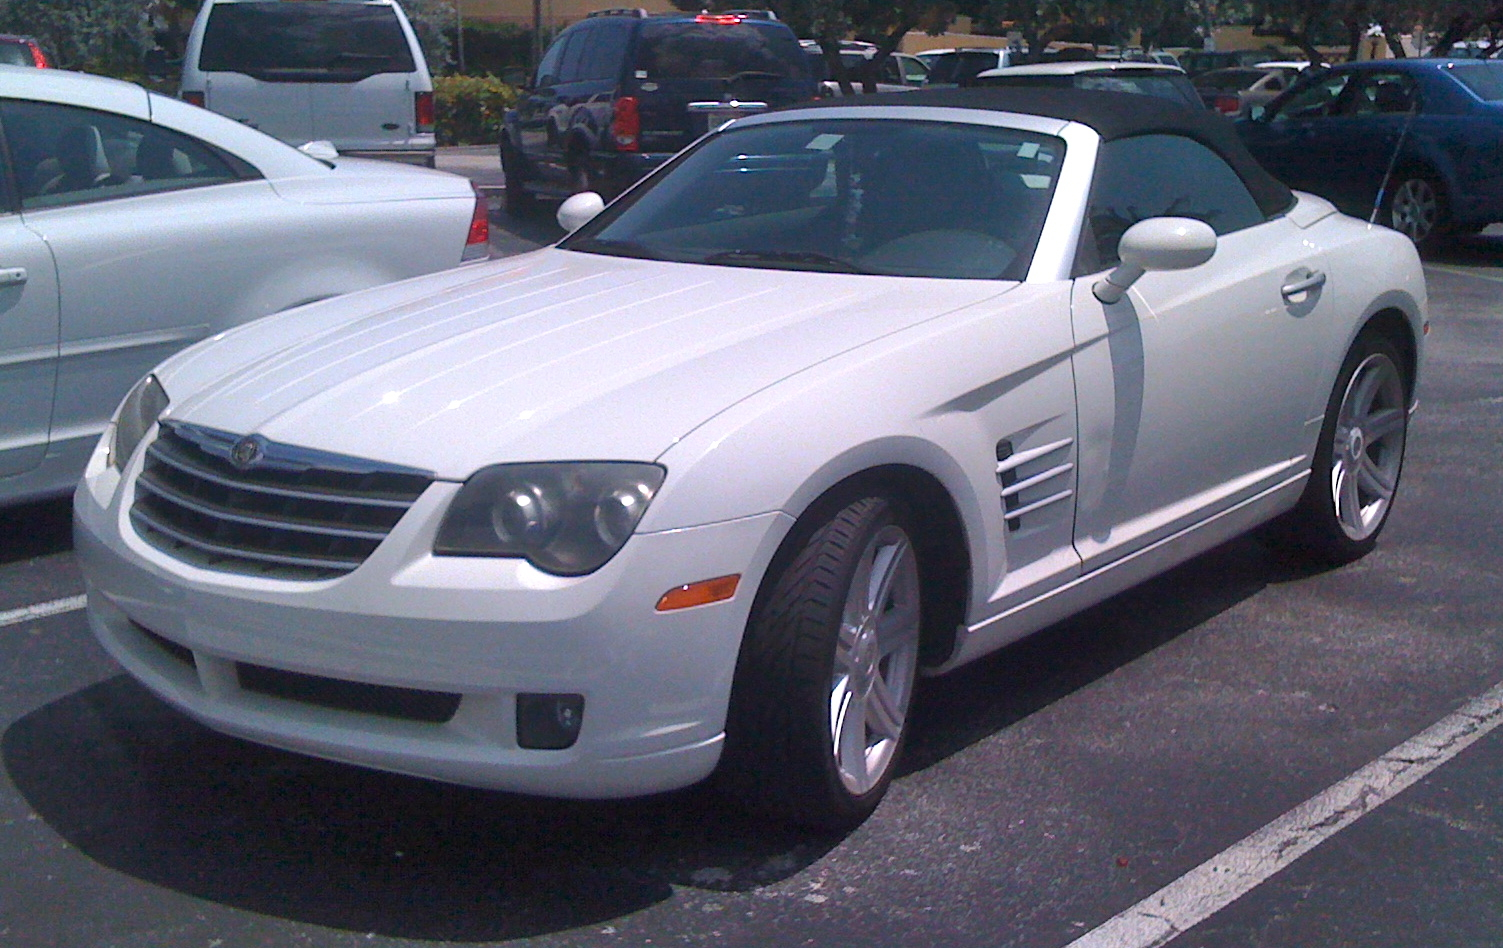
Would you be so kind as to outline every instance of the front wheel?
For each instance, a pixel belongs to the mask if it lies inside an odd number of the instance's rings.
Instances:
[[[532,213],[536,207],[536,201],[531,192],[527,190],[523,169],[523,158],[509,139],[503,138],[500,148],[500,158],[505,186],[502,201],[504,210],[513,216],[522,217]]]
[[[916,680],[922,617],[920,569],[906,510],[896,498],[878,494],[854,500],[819,523],[769,579],[771,586],[756,603],[737,666],[720,773],[721,785],[753,807],[790,821],[825,830],[842,830],[858,824],[876,808],[891,781],[907,730],[908,711]]]
[[[1408,388],[1398,352],[1390,342],[1372,334],[1360,337],[1345,361],[1328,406],[1307,487],[1297,507],[1284,519],[1284,535],[1298,546],[1326,563],[1341,564],[1362,557],[1373,549],[1391,511],[1401,476],[1407,434]]]

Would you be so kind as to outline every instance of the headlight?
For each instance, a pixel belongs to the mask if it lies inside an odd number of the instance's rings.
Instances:
[[[138,382],[126,397],[118,411],[108,454],[108,464],[118,471],[122,470],[138,445],[168,406],[170,399],[154,375],[149,374]]]
[[[433,551],[440,555],[511,557],[524,558],[539,570],[558,575],[576,576],[593,572],[614,556],[634,531],[665,476],[665,469],[655,464],[619,462],[572,462],[564,463],[506,464],[486,468],[473,475],[456,496],[439,530]]]

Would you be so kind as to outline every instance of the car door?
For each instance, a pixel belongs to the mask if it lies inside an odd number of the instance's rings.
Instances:
[[[35,467],[46,454],[56,381],[59,331],[57,286],[52,255],[40,236],[27,228],[7,194],[4,213],[0,213],[0,406],[0,478],[23,473]]]
[[[1177,135],[1146,135],[1109,142],[1102,146],[1071,300],[1076,349],[1074,361],[1081,446],[1075,544],[1087,571],[1105,565],[1300,475],[1309,464],[1302,454],[1310,426],[1319,424],[1315,387],[1332,322],[1332,299],[1322,252],[1284,215],[1266,219],[1239,177],[1219,155],[1199,142]],[[1209,262],[1186,271],[1147,273],[1122,300],[1106,306],[1096,299],[1091,287],[1116,260],[1117,239],[1135,221],[1154,216],[1197,217],[1219,232],[1217,252]]]
[[[228,159],[202,143],[162,127],[117,114],[50,103],[0,101],[0,114],[21,185],[20,224],[49,249],[57,274],[55,286],[47,274],[23,289],[52,299],[52,314],[33,313],[27,344],[55,346],[57,382],[49,436],[54,449],[67,442],[84,443],[96,438],[126,390],[165,356],[221,327],[214,324],[238,307],[267,270],[270,241],[245,223],[275,200],[264,180],[243,180]]]
[[[579,45],[574,40],[580,29],[576,26],[563,34],[550,48],[540,63],[530,87],[522,92],[516,108],[519,147],[539,178],[546,180],[560,179],[562,175],[554,145],[556,122],[562,107],[559,90],[562,63],[570,48]]]

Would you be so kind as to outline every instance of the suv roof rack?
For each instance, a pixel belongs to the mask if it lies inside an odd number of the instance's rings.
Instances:
[[[617,16],[622,16],[638,18],[646,18],[649,14],[644,8],[609,8],[586,13],[586,18]]]
[[[735,10],[722,11],[724,15],[731,15],[738,16],[749,19],[758,19],[776,21],[778,18],[775,12],[769,9],[733,9]]]

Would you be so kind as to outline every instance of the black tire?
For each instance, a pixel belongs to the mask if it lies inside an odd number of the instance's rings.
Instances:
[[[585,152],[577,150],[570,154],[568,161],[568,169],[570,185],[569,189],[570,195],[599,190],[589,164],[588,156]]]
[[[796,534],[786,555],[779,557],[755,603],[736,669],[719,776],[720,787],[748,806],[779,819],[825,831],[844,831],[860,823],[874,810],[890,786],[908,729],[907,714],[915,684],[923,608],[917,548],[906,508],[894,497],[875,494],[860,497],[828,515],[816,515],[809,531]],[[875,610],[871,608],[873,577],[880,579]]]
[[[1406,443],[1410,386],[1399,351],[1388,339],[1369,331],[1359,337],[1344,362],[1328,403],[1307,486],[1297,506],[1276,524],[1275,536],[1320,565],[1340,565],[1363,557],[1374,548],[1396,499]]]
[[[1430,247],[1440,242],[1450,230],[1450,213],[1446,192],[1440,181],[1426,172],[1397,172],[1390,184],[1385,200],[1383,223],[1409,237],[1417,247]]]
[[[504,210],[510,215],[520,217],[529,215],[536,210],[536,200],[533,194],[527,189],[522,157],[508,138],[503,138],[500,145],[500,161],[505,181],[502,204]]]

